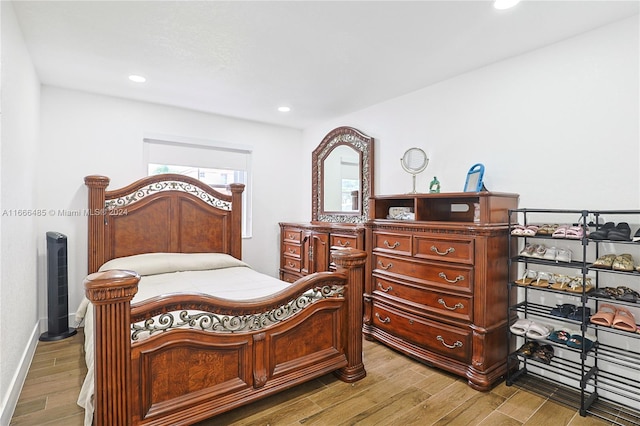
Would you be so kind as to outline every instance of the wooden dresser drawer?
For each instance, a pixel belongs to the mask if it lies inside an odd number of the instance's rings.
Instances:
[[[412,254],[411,249],[411,245],[412,239],[411,235],[381,232],[374,232],[372,244],[374,251],[393,253],[397,254],[410,256]]]
[[[292,257],[298,259],[302,258],[301,257],[301,251],[302,249],[300,244],[295,244],[288,242],[284,242],[283,245],[283,254],[288,257]]]
[[[283,232],[283,240],[289,242],[300,243],[302,240],[302,232],[300,229],[286,228],[285,228]]]
[[[406,341],[453,359],[467,363],[471,361],[472,347],[472,334],[470,329],[462,329],[427,320],[374,302],[373,309],[373,322],[375,326]]]
[[[473,305],[471,296],[454,295],[430,290],[414,283],[405,283],[380,277],[374,274],[373,279],[374,283],[373,288],[373,293],[385,298],[389,298],[396,301],[425,311],[429,313],[467,322],[471,322],[473,317],[472,312]]]
[[[300,276],[292,274],[293,273],[283,272],[285,271],[281,272],[281,280],[289,283],[293,283],[294,282],[300,278]]]
[[[460,266],[442,263],[418,261],[410,258],[395,257],[374,253],[372,257],[373,273],[386,275],[416,282],[421,285],[446,289],[461,291],[469,293],[473,291],[473,267]]]
[[[458,263],[462,263],[474,265],[474,240],[471,238],[450,238],[416,235],[414,238],[415,251],[414,256],[417,258]]]
[[[297,272],[301,272],[301,261],[302,260],[293,258],[285,257],[284,260],[283,268],[287,270],[289,270]]]
[[[338,234],[330,234],[330,244],[331,248],[357,248],[357,239],[355,236],[351,236]]]

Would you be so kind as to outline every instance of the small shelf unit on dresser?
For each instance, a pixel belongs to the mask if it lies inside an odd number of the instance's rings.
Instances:
[[[280,229],[280,279],[289,282],[293,282],[302,277],[315,272],[330,271],[335,271],[336,267],[331,260],[331,252],[341,248],[352,248],[364,250],[364,227],[360,225],[325,223],[293,223],[283,222],[279,223]]]
[[[370,220],[366,223],[367,273],[365,285],[364,322],[363,330],[365,338],[381,342],[409,356],[467,379],[470,386],[479,390],[489,390],[506,375],[507,329],[507,293],[501,280],[507,277],[509,210],[517,207],[519,195],[515,194],[479,192],[470,193],[409,194],[371,197]],[[409,208],[414,216],[409,220],[388,219],[389,209],[397,207]]]
[[[590,318],[599,311],[604,303],[630,309],[636,312],[636,323],[640,317],[640,302],[627,301],[598,296],[597,289],[624,286],[640,293],[640,273],[636,271],[621,271],[594,267],[594,262],[603,254],[635,253],[636,263],[640,258],[640,242],[590,239],[588,235],[599,229],[603,218],[640,222],[640,210],[583,210],[515,209],[509,213],[514,225],[544,224],[575,225],[588,231],[578,238],[554,238],[550,235],[535,235],[531,236],[511,235],[508,290],[511,299],[516,294],[516,303],[509,306],[510,325],[521,318],[553,327],[553,331],[570,330],[579,342],[588,342],[582,346],[546,339],[534,339],[538,345],[549,345],[554,349],[550,363],[522,354],[518,349],[532,340],[525,336],[515,335],[509,330],[510,338],[517,339],[516,350],[509,351],[508,358],[511,365],[507,378],[507,385],[516,385],[535,392],[575,409],[583,416],[592,415],[613,424],[626,425],[640,425],[640,334],[591,323]],[[580,284],[591,283],[593,290],[584,285],[575,292],[554,288],[521,283],[528,272],[530,277],[542,272],[554,280],[569,276]],[[571,250],[571,261],[560,261],[523,255],[526,245],[541,246],[545,248]]]

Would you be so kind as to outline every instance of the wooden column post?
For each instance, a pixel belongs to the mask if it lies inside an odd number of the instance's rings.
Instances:
[[[348,306],[348,327],[349,333],[347,345],[347,353],[348,365],[334,373],[338,378],[346,382],[354,382],[365,377],[366,373],[362,359],[362,352],[363,348],[362,344],[364,274],[364,267],[366,259],[366,253],[360,250],[347,248],[335,251],[332,258],[337,266],[337,272],[346,273],[348,280],[347,290]]]
[[[88,204],[89,208],[88,215],[88,232],[89,250],[93,250],[93,253],[89,252],[88,263],[88,273],[96,272],[104,262],[105,254],[105,211],[105,191],[110,181],[108,177],[96,175],[85,176],[85,184],[88,188]]]
[[[131,371],[130,302],[138,290],[139,275],[132,271],[112,270],[90,274],[84,281],[85,294],[94,306],[94,367],[95,371],[94,384],[94,426],[128,426],[131,421],[131,386],[132,382]]]
[[[238,259],[242,259],[242,212],[244,207],[242,204],[242,194],[245,188],[244,184],[232,183],[234,184],[230,184],[230,189],[232,193],[232,198],[231,202],[232,204],[231,225],[233,228],[230,234],[232,238],[230,250],[232,256]]]

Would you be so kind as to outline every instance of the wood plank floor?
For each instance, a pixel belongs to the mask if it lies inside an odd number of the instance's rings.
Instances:
[[[464,380],[409,359],[378,343],[364,341],[364,356],[367,378],[353,384],[346,384],[329,375],[198,424],[198,426],[239,425],[316,425],[327,426],[350,425],[383,425],[387,426],[430,425],[474,425],[493,426],[497,425],[556,426],[603,425],[610,424],[591,417],[582,418],[574,410],[513,386],[498,385],[490,392],[477,392],[470,388]],[[81,329],[77,335],[58,342],[38,342],[37,350],[10,425],[83,425],[84,411],[75,403],[86,369],[83,356],[82,344],[84,337]]]

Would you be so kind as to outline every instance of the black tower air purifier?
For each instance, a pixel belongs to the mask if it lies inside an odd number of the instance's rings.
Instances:
[[[68,279],[67,256],[67,237],[59,232],[46,232],[47,248],[47,261],[48,331],[41,334],[39,340],[44,341],[51,341],[60,340],[75,335],[77,330],[69,327],[68,322]]]

